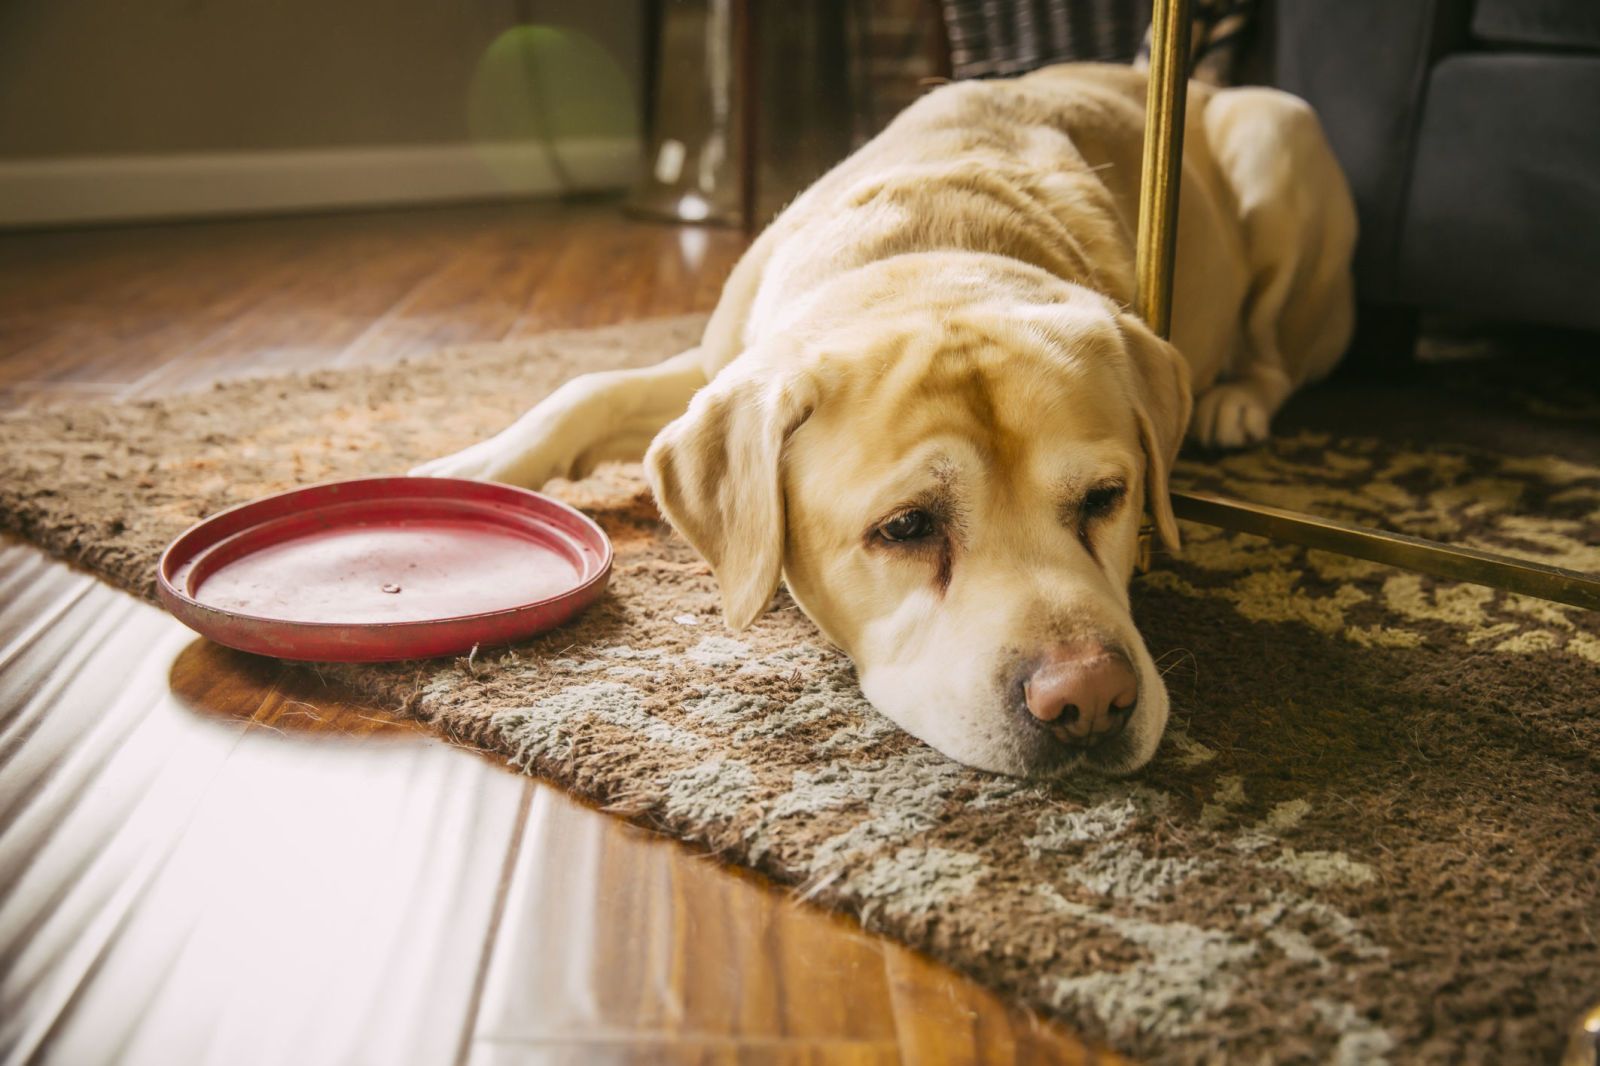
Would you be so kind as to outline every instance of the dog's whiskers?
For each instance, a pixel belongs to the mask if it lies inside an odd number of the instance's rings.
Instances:
[[[1174,648],[1154,660],[1159,675],[1164,679],[1181,665],[1187,659],[1192,668],[1192,677],[1198,679],[1198,660],[1196,656],[1191,650],[1184,648]],[[1174,661],[1165,663],[1170,658]]]

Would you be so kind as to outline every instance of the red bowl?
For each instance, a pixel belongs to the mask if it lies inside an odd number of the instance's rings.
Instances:
[[[244,651],[294,660],[368,662],[464,654],[476,646],[504,645],[560,625],[603,595],[612,566],[612,549],[604,532],[581,512],[539,493],[504,485],[449,478],[379,477],[314,485],[250,502],[210,516],[175,539],[159,561],[158,590],[161,601],[179,620],[218,643]]]

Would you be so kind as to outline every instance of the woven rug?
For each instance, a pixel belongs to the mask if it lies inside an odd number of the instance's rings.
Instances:
[[[707,570],[661,523],[634,468],[555,489],[599,519],[618,547],[611,594],[576,623],[525,645],[464,660],[325,670],[332,677],[639,821],[764,872],[1128,1053],[1157,1062],[1552,1062],[1566,1023],[1600,991],[1600,617],[1573,609],[1191,526],[1184,556],[1135,581],[1136,613],[1173,691],[1174,720],[1157,760],[1134,780],[1031,783],[966,770],[902,734],[861,700],[850,665],[788,604],[736,638],[721,627]],[[160,547],[193,520],[233,503],[306,482],[402,469],[495,430],[576,370],[652,362],[689,344],[701,321],[682,318],[443,353],[397,369],[247,381],[168,400],[27,414],[0,422],[0,520],[13,531],[145,598]],[[1600,395],[1578,375],[1533,391],[1523,364],[1427,370],[1413,384],[1322,389],[1301,402],[1270,447],[1181,465],[1181,483],[1600,571]]]

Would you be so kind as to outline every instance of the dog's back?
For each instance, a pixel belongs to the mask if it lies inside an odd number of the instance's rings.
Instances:
[[[910,252],[973,251],[1005,255],[1100,292],[1125,307],[1134,303],[1133,268],[1146,75],[1122,65],[1066,63],[1014,79],[955,83],[934,90],[906,109],[882,133],[807,189],[763,234],[732,277],[703,348],[709,376],[768,331],[787,329],[809,293],[868,262]],[[1182,177],[1173,338],[1189,365],[1197,395],[1225,377],[1262,379],[1252,406],[1268,417],[1293,388],[1326,372],[1346,344],[1352,319],[1349,262],[1354,240],[1354,214],[1348,191],[1310,109],[1289,95],[1266,89],[1221,90],[1191,82]]]

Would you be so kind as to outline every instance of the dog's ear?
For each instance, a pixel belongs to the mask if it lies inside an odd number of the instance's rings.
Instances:
[[[1179,549],[1180,539],[1171,505],[1168,478],[1184,438],[1192,410],[1189,366],[1173,345],[1157,336],[1138,315],[1120,312],[1118,321],[1132,365],[1135,391],[1135,410],[1146,460],[1145,501],[1164,546],[1173,553]]]
[[[735,631],[746,627],[768,606],[780,579],[786,524],[781,465],[785,441],[809,416],[814,405],[812,378],[805,374],[764,372],[758,366],[747,372],[731,367],[694,395],[686,413],[659,432],[645,458],[646,471],[660,510],[711,567],[721,591],[725,621]]]

